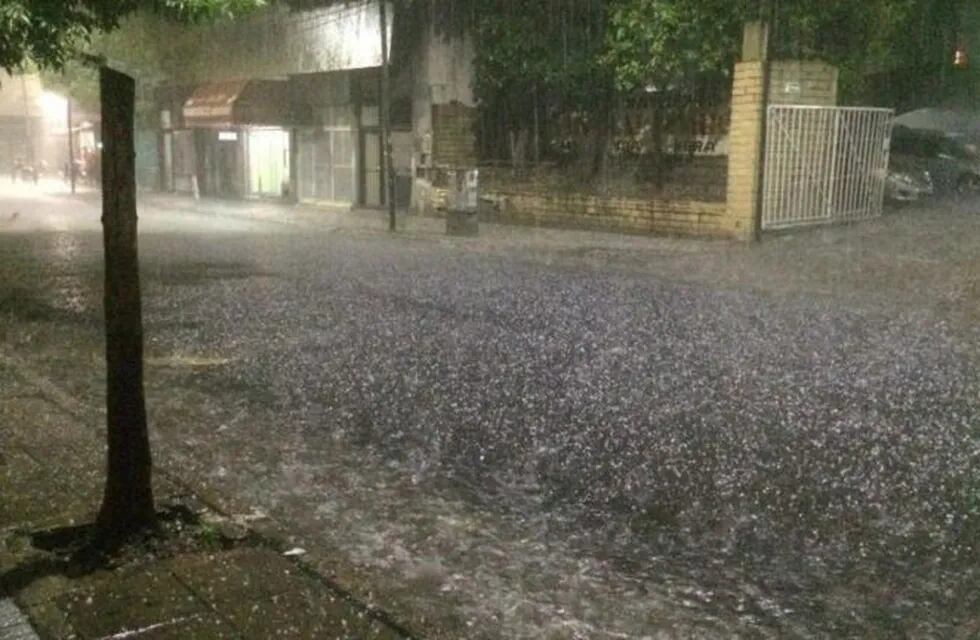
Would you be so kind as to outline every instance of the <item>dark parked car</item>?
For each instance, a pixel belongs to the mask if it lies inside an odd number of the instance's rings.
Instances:
[[[926,175],[937,193],[980,193],[980,158],[975,149],[941,132],[911,129],[900,126],[894,128],[891,144],[891,157],[889,169],[889,190],[899,186],[907,188],[903,193],[901,189],[894,190],[900,195],[909,196],[917,189],[913,185],[924,186]]]

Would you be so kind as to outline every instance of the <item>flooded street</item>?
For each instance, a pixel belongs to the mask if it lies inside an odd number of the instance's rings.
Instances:
[[[285,224],[210,212],[156,208],[150,198],[140,211],[148,406],[157,465],[256,513],[267,513],[300,544],[325,558],[321,569],[427,638],[967,637],[980,632],[980,341],[975,320],[980,303],[976,254],[980,217],[968,206],[924,211],[795,238],[774,237],[754,249],[721,243],[536,232],[517,237],[490,225],[480,239],[451,241],[426,231],[390,236],[345,225]],[[96,429],[104,395],[99,217],[96,201],[21,191],[0,193],[0,348],[90,407]]]

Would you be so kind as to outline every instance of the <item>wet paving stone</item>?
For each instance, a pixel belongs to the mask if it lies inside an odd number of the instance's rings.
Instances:
[[[325,595],[322,591],[294,591],[258,601],[244,601],[222,610],[228,619],[242,634],[244,638],[258,640],[264,638],[335,638],[339,640],[395,640],[402,637],[380,623],[372,620],[343,600]]]
[[[52,602],[48,601],[24,607],[24,611],[40,637],[46,640],[64,640],[77,637],[77,633],[71,626],[68,620],[69,613],[59,608]]]
[[[294,590],[313,587],[313,581],[302,574],[296,565],[269,549],[243,548],[223,553],[186,556],[170,561],[168,567],[178,579],[202,599],[209,602],[225,602],[246,597],[270,597]]]
[[[103,572],[75,583],[72,592],[57,599],[56,606],[68,612],[68,623],[86,638],[98,638],[159,624],[169,624],[176,620],[207,615],[210,610],[164,568],[157,570],[136,570],[119,576],[113,572]]]
[[[42,528],[45,523],[61,517],[64,513],[77,511],[79,507],[77,496],[58,485],[47,483],[47,477],[39,473],[32,475],[19,476],[21,482],[8,484],[4,487],[11,492],[0,505],[0,529],[15,526],[29,529],[37,527]]]
[[[237,640],[243,637],[236,629],[215,614],[211,613],[165,624],[142,632],[137,637],[152,640]]]

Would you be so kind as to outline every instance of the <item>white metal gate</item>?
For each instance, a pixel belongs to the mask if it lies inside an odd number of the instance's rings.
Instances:
[[[768,108],[762,223],[763,230],[870,218],[881,215],[887,171],[893,112],[887,109],[773,105]]]

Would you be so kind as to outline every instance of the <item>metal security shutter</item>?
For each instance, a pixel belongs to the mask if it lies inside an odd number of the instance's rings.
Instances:
[[[348,205],[353,203],[356,197],[355,182],[355,138],[352,129],[309,129],[299,131],[297,136],[300,185],[299,190],[301,200],[325,202]]]

